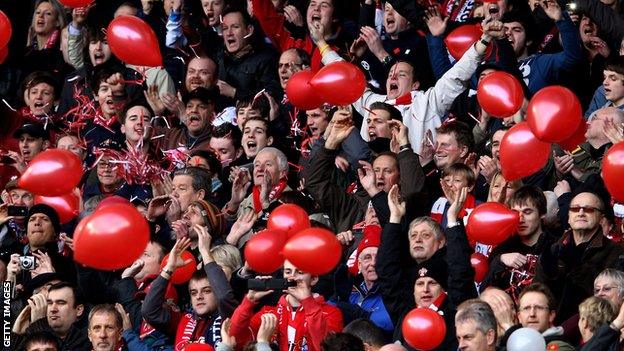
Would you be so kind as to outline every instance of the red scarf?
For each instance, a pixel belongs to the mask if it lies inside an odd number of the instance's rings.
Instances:
[[[278,184],[271,191],[269,195],[269,204],[274,200],[280,196],[287,184],[285,180],[280,180]],[[260,186],[256,185],[253,189],[253,204],[255,212],[258,213],[263,210],[262,205],[260,198]]]

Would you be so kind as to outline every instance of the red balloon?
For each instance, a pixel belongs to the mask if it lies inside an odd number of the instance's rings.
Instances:
[[[470,240],[474,240],[481,243],[489,245],[497,245],[501,243],[511,236],[517,229],[519,221],[519,215],[517,211],[512,211],[503,204],[495,202],[487,202],[479,205],[470,213],[466,227],[467,234]]]
[[[477,92],[477,98],[480,105],[485,111],[494,117],[501,118],[509,117],[516,113],[521,108],[524,98],[524,93],[521,85],[517,79],[512,75],[506,72],[498,71],[487,75],[479,82]]]
[[[131,202],[127,199],[123,197],[117,195],[113,195],[105,198],[101,200],[97,206],[96,205],[95,211],[97,211],[108,206],[116,204],[120,204],[131,205]]]
[[[566,139],[557,143],[563,149],[567,151],[572,151],[576,149],[580,144],[586,141],[586,135],[588,125],[582,120],[577,129],[573,134],[573,135]]]
[[[551,150],[550,145],[537,139],[526,122],[521,122],[506,132],[501,142],[500,149],[500,161],[504,178],[509,181],[514,181],[533,174],[541,169],[547,163]]]
[[[414,348],[420,350],[432,350],[439,346],[444,340],[446,333],[446,325],[444,319],[436,312],[428,308],[415,308],[406,315],[402,323],[402,334],[408,344]]]
[[[247,242],[244,253],[245,253],[245,258],[251,268],[256,272],[268,274],[272,273],[282,267],[284,260],[282,250],[286,241],[286,237],[285,233],[275,230],[267,229],[256,234]]]
[[[311,225],[307,212],[299,206],[294,204],[283,204],[274,209],[269,215],[267,223],[267,228],[273,230],[285,232],[289,238],[300,231],[310,227]]]
[[[170,280],[172,284],[176,284],[176,285],[185,283],[189,281],[195,272],[197,267],[197,263],[192,253],[188,251],[182,251],[181,257],[186,263],[188,260],[188,263],[181,267],[175,270],[172,275]],[[161,262],[161,269],[165,267],[168,261],[169,255],[168,253]]]
[[[74,232],[74,259],[83,265],[102,270],[115,270],[130,266],[144,251],[149,241],[150,235],[150,229],[148,223],[132,205],[115,204],[106,207],[81,220]]]
[[[483,34],[482,30],[475,25],[467,24],[459,27],[450,32],[446,37],[444,41],[449,52],[455,60],[459,60],[463,55],[481,36]]]
[[[570,138],[578,128],[582,118],[581,104],[575,94],[570,90],[561,86],[548,86],[538,91],[531,99],[528,105],[527,112],[527,121],[532,131],[539,140],[550,142],[559,142]]]
[[[55,210],[59,216],[61,224],[64,224],[70,221],[79,214],[80,199],[73,191],[71,192],[60,196],[54,197],[49,197],[36,195],[34,200],[35,204],[45,204],[50,206],[55,209]]]
[[[207,344],[199,343],[190,343],[186,345],[185,345],[182,350],[185,351],[214,351],[214,349],[211,345]]]
[[[303,271],[315,275],[320,275],[328,273],[338,264],[342,252],[342,248],[340,243],[332,232],[321,228],[308,228],[299,232],[289,239],[284,248],[283,252],[285,259],[292,263],[294,266]]]
[[[288,81],[286,87],[286,95],[291,104],[300,109],[305,110],[312,110],[317,108],[323,104],[323,100],[318,95],[314,89],[310,84],[310,80],[314,77],[314,73],[309,70],[304,70],[293,74]]]
[[[93,1],[94,0],[59,0],[62,4],[68,7],[73,8],[85,7],[90,5]]]
[[[132,65],[154,67],[162,65],[162,58],[157,38],[153,30],[146,22],[135,16],[127,16],[123,15],[112,20],[108,27],[107,32],[108,43],[113,53],[121,60]]]
[[[4,62],[8,56],[9,52],[8,46],[3,47],[5,48],[0,49],[0,64],[4,63]]]
[[[350,63],[343,61],[339,61],[327,65],[320,69],[310,81],[310,85],[315,88],[321,98],[325,101],[333,105],[342,106],[348,105],[354,102],[363,95],[366,85],[366,80],[363,72],[356,66]]]
[[[0,11],[0,48],[5,48],[8,44],[11,38],[12,34],[12,27],[11,23],[9,19],[4,12]]]
[[[602,165],[602,176],[609,193],[619,202],[624,202],[624,143],[620,142],[612,146],[607,152],[603,158]]]
[[[484,254],[475,252],[471,256],[470,262],[475,272],[474,281],[478,283],[482,282],[486,275],[489,269],[489,264],[488,259]]]
[[[20,178],[18,183],[19,187],[30,191],[35,194],[45,196],[58,196],[69,193],[77,186],[81,179],[83,171],[81,161],[78,156],[67,150],[55,149],[50,149],[42,152],[33,159],[24,173]]]

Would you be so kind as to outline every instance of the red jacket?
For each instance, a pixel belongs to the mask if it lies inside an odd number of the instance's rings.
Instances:
[[[339,309],[326,303],[322,296],[308,298],[302,301],[300,307],[294,310],[286,300],[286,295],[283,295],[276,306],[264,306],[259,312],[254,315],[254,308],[256,304],[245,297],[240,306],[233,313],[230,335],[234,336],[241,347],[254,340],[261,323],[261,316],[266,313],[274,313],[278,319],[278,325],[272,339],[279,344],[280,350],[285,351],[321,351],[321,341],[331,332],[340,332],[343,328],[343,318]]]

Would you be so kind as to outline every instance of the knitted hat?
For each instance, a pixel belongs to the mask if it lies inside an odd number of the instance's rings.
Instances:
[[[363,228],[362,233],[362,237],[356,249],[350,256],[347,262],[348,271],[351,275],[356,276],[359,272],[359,268],[357,263],[359,258],[360,253],[365,249],[369,247],[379,247],[380,243],[381,233],[381,227],[377,225],[370,225]]]
[[[362,251],[367,248],[372,247],[379,247],[381,238],[381,227],[376,225],[370,225],[363,228],[363,237],[358,246],[356,250],[356,259],[358,259]]]
[[[448,281],[448,267],[446,261],[443,259],[437,259],[433,257],[432,258],[421,263],[418,267],[416,271],[416,281],[418,278],[427,277],[432,278],[446,290],[447,290]]]
[[[204,200],[198,200],[191,203],[191,205],[195,205],[201,209],[201,214],[204,219],[204,223],[209,226],[209,231],[213,238],[219,237],[223,234],[225,229],[224,226],[225,224],[222,218],[221,212],[216,206],[209,202]]]
[[[40,213],[47,215],[51,222],[53,226],[56,235],[60,234],[61,230],[61,226],[59,217],[56,211],[51,207],[45,204],[36,204],[30,208],[28,214],[26,218],[26,223],[28,223],[31,216],[35,214]]]

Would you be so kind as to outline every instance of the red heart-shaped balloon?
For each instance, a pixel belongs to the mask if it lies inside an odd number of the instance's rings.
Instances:
[[[73,8],[85,7],[90,5],[94,0],[59,0],[62,4],[68,7]]]
[[[532,131],[538,139],[547,142],[559,142],[570,138],[578,128],[582,118],[582,112],[581,105],[576,95],[570,90],[561,86],[549,86],[538,91],[531,99],[527,108],[527,121]]]
[[[351,104],[361,97],[366,86],[366,80],[363,72],[356,66],[348,62],[342,61],[338,61],[327,65],[320,69],[310,81],[310,85],[315,88],[318,94],[324,101],[337,106],[343,106]]]
[[[35,156],[18,182],[19,187],[30,191],[35,194],[45,196],[58,196],[66,194],[73,190],[77,186],[81,179],[83,170],[81,161],[78,156],[69,151],[60,149],[48,149]]]
[[[469,239],[488,245],[498,245],[504,241],[516,232],[519,221],[519,213],[511,210],[501,203],[493,202],[487,202],[479,205],[470,213],[466,227],[466,231]]]
[[[0,48],[5,48],[8,44],[11,38],[12,34],[12,25],[9,19],[4,12],[0,11]],[[7,52],[8,54],[8,49]]]
[[[487,257],[481,253],[476,252],[471,255],[470,263],[475,272],[474,281],[478,283],[482,282],[486,275],[489,269],[489,263]]]
[[[321,275],[329,272],[336,267],[340,259],[342,252],[342,248],[340,243],[332,232],[324,229],[323,228],[308,228],[301,231],[288,240],[283,251],[285,259],[292,263],[294,266],[303,271],[315,275]]]
[[[508,181],[514,181],[533,174],[541,169],[546,163],[550,155],[550,144],[543,142],[536,138],[526,122],[521,122],[506,132],[501,141],[499,157],[504,178]]]
[[[104,270],[114,270],[130,266],[144,251],[149,241],[150,235],[150,230],[147,222],[133,205],[114,204],[103,208],[82,219],[76,228],[74,234],[74,258],[77,262],[93,268]]]
[[[588,125],[582,120],[576,131],[568,138],[564,140],[557,143],[561,148],[567,151],[572,151],[576,149],[579,145],[587,140],[586,135]]]
[[[310,80],[314,77],[314,73],[309,70],[304,70],[295,73],[290,77],[286,85],[286,95],[290,103],[296,107],[303,110],[312,110],[318,108],[323,104],[323,100],[318,95],[315,90],[310,84]]]
[[[488,113],[494,117],[501,118],[509,117],[515,114],[521,107],[524,100],[524,93],[521,85],[517,79],[512,75],[506,72],[500,71],[489,73],[479,81],[477,91],[477,98],[480,106]]]
[[[612,146],[607,152],[603,158],[602,165],[602,176],[609,193],[619,202],[624,202],[624,143],[620,142]]]
[[[449,52],[454,59],[459,60],[468,49],[480,38],[483,33],[482,30],[475,25],[467,24],[458,27],[449,33],[444,40],[444,41]]]
[[[285,232],[288,237],[290,237],[302,230],[310,227],[311,225],[307,212],[299,206],[294,204],[283,204],[274,209],[269,215],[267,223],[267,228],[273,230]]]
[[[269,274],[274,272],[282,266],[284,261],[284,257],[282,252],[286,239],[286,234],[279,231],[267,229],[256,234],[248,241],[245,247],[245,258],[252,269],[257,272],[262,273]]]
[[[109,25],[107,31],[107,40],[112,52],[121,60],[132,65],[154,67],[162,65],[162,58],[156,34],[148,24],[136,16],[129,16],[123,15],[113,19]]]
[[[55,209],[55,210],[59,216],[60,222],[64,224],[70,221],[79,214],[80,199],[77,194],[76,195],[73,190],[72,192],[59,196],[55,197],[49,197],[36,195],[34,200],[35,204],[45,204]]]
[[[446,326],[443,317],[429,308],[415,308],[408,313],[403,320],[402,325],[402,333],[407,343],[414,348],[420,350],[432,350],[439,346],[443,341],[446,334]]]

